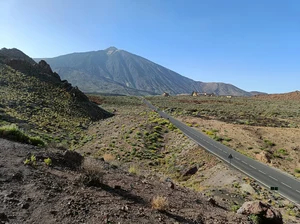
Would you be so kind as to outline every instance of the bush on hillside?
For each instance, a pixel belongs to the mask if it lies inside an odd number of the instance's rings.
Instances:
[[[19,142],[31,144],[37,146],[45,146],[45,144],[43,140],[39,137],[32,137],[27,135],[23,130],[19,129],[17,125],[15,124],[11,124],[9,125],[5,125],[0,127],[0,137]]]

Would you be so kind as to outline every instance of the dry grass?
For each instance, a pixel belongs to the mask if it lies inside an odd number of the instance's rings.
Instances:
[[[94,161],[85,159],[83,165],[82,163],[82,168],[85,170],[84,174],[81,179],[84,185],[89,186],[100,187],[103,181],[103,178],[104,174],[102,169],[101,166]]]
[[[110,162],[115,160],[115,156],[111,154],[105,154],[104,153],[103,158],[106,162]]]
[[[128,172],[132,174],[134,174],[138,175],[140,173],[138,167],[135,165],[131,165],[129,168]]]
[[[166,197],[160,196],[155,196],[152,200],[151,202],[152,208],[158,210],[162,211],[166,210],[169,206],[169,203]]]

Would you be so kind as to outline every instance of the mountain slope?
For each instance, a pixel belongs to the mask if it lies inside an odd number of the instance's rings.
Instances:
[[[243,96],[251,94],[236,87],[228,84],[220,83],[209,83],[197,82],[150,61],[146,59],[123,50],[119,50],[113,46],[105,50],[80,53],[74,53],[53,58],[44,58],[54,70],[60,74],[63,79],[68,79],[73,85],[77,85],[83,92],[90,92],[127,93],[128,88],[137,90],[141,95],[154,94],[160,94],[164,92],[168,92],[172,94],[188,93],[192,93],[192,91],[214,93],[218,95],[236,95]]]
[[[88,100],[86,95],[66,81],[62,81],[57,73],[53,72],[48,64],[44,61],[36,63],[24,53],[16,49],[0,49],[0,125],[5,124],[17,123],[22,128],[33,134],[37,134],[42,137],[47,141],[54,140],[58,142],[66,140],[66,143],[77,143],[80,138],[83,125],[87,125],[92,121],[106,118],[112,115]]]

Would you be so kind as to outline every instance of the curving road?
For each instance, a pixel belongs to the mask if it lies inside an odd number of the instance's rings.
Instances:
[[[193,140],[198,144],[209,152],[221,159],[250,177],[256,180],[266,187],[270,189],[272,187],[278,187],[277,191],[279,194],[300,206],[300,181],[290,175],[272,167],[266,165],[248,157],[243,155],[232,149],[212,139],[198,131],[186,125],[170,116],[164,112],[159,110],[155,107],[147,100],[143,99],[143,102],[162,116],[162,117],[167,119],[183,132],[186,135]]]

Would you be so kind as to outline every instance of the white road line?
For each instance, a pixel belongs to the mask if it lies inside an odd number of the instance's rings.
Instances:
[[[248,165],[246,162],[243,161],[241,162]]]
[[[282,184],[290,188],[292,188],[290,186],[282,182],[281,181]]]
[[[260,172],[264,174],[265,176],[266,174],[266,173],[260,170],[257,170]]]
[[[299,194],[300,192],[300,191],[296,190]]]
[[[240,159],[239,158],[235,158],[235,159],[240,161]]]
[[[275,180],[275,181],[279,181],[277,179],[271,176],[268,176],[271,178]]]
[[[250,167],[256,170],[256,168],[254,166],[250,165],[249,164]]]
[[[225,151],[224,152],[225,154],[229,154]]]

